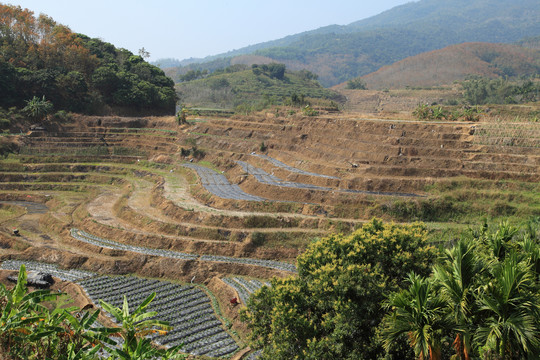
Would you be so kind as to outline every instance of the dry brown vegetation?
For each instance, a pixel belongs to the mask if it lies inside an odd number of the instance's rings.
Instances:
[[[232,320],[233,328],[241,335],[246,330],[238,318],[238,309],[229,307],[228,300],[236,293],[219,279],[229,275],[266,279],[291,273],[251,264],[175,259],[123,250],[109,249],[79,241],[70,235],[70,229],[77,228],[96,236],[123,244],[205,255],[293,262],[311,240],[335,232],[347,232],[374,216],[396,221],[424,220],[433,222],[433,230],[442,227],[439,223],[476,224],[482,216],[524,218],[539,214],[540,127],[527,116],[539,110],[538,106],[495,107],[478,122],[422,122],[412,120],[411,109],[421,100],[444,98],[451,90],[434,92],[406,90],[385,92],[367,91],[345,91],[350,112],[307,117],[279,108],[249,116],[235,116],[228,118],[201,118],[179,127],[173,117],[143,118],[75,117],[73,122],[48,126],[46,131],[35,131],[16,138],[25,153],[11,156],[0,162],[0,199],[4,204],[0,213],[0,259],[28,259],[107,274],[136,274],[140,276],[204,283],[216,294],[224,314]],[[211,168],[247,193],[268,199],[264,201],[233,200],[217,196],[201,185],[201,178],[194,170],[182,167],[185,162]],[[291,184],[308,184],[329,189],[312,189],[264,184],[245,171],[236,161],[243,161]],[[35,213],[9,201],[28,201],[47,204],[48,212]],[[252,153],[261,154],[261,143],[266,147],[265,154],[305,173],[291,171]],[[10,234],[14,227],[20,228],[20,238]],[[526,146],[510,139],[527,138]],[[192,156],[194,147],[203,155],[197,159]],[[504,121],[506,133],[494,126]]]
[[[385,66],[375,72],[362,77],[368,88],[381,90],[387,88],[398,89],[407,87],[434,87],[451,84],[456,81],[464,80],[468,75],[477,75],[490,78],[502,76],[529,76],[537,73],[540,66],[540,52],[536,49],[525,48],[517,45],[481,43],[464,43],[425,53],[402,60],[391,65]]]

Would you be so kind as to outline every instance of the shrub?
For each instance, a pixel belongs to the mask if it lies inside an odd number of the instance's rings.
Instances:
[[[367,88],[366,82],[359,78],[355,79],[353,79],[348,81],[347,84],[347,89],[353,89],[362,90],[366,90]]]
[[[8,129],[11,123],[10,119],[4,118],[0,118],[0,129]]]

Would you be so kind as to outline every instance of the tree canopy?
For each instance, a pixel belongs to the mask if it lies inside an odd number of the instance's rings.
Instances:
[[[466,232],[453,244],[437,252],[426,242],[426,228],[420,224],[404,225],[386,224],[374,219],[350,235],[333,235],[312,243],[304,254],[297,259],[298,276],[272,281],[271,287],[263,287],[251,297],[242,316],[247,321],[254,347],[262,349],[262,359],[447,359],[537,359],[540,352],[540,240],[537,221],[531,221],[520,228],[503,223],[493,229],[487,226]]]
[[[0,4],[0,89],[3,95],[0,99],[0,107],[23,107],[26,102],[34,98],[45,98],[51,102],[56,110],[101,114],[106,113],[124,113],[128,110],[154,114],[174,113],[176,98],[173,81],[165,76],[162,70],[145,62],[143,58],[124,49],[117,49],[111,44],[73,32],[67,27],[57,23],[51,18],[43,14],[36,18],[31,11],[17,6]]]
[[[333,235],[312,243],[304,254],[298,258],[299,277],[271,281],[271,287],[265,287],[251,299],[244,316],[253,332],[252,337],[256,345],[263,348],[263,359],[374,359],[382,350],[376,339],[376,329],[383,316],[381,305],[387,293],[400,288],[404,277],[410,270],[426,274],[435,253],[434,248],[426,243],[427,233],[425,227],[420,224],[405,225],[385,224],[379,220],[373,220],[350,235]]]

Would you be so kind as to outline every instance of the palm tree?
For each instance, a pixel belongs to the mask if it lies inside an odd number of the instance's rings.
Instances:
[[[479,296],[480,311],[485,315],[484,320],[476,332],[477,341],[482,345],[484,355],[506,359],[511,359],[517,357],[524,359],[537,359],[540,354],[540,326],[538,316],[540,312],[537,290],[533,273],[528,265],[518,260],[518,255],[512,251],[503,262],[494,266],[494,280],[487,285],[483,287]]]
[[[448,305],[447,308],[450,314],[450,317],[457,333],[456,337],[453,344],[457,354],[461,359],[469,360],[472,352],[473,317],[475,304],[475,300],[474,293],[478,279],[484,271],[484,265],[480,258],[475,254],[475,245],[469,240],[461,239],[453,248],[446,250],[442,262],[434,267],[434,278],[441,290],[441,294]]]
[[[408,279],[410,285],[408,289],[399,292],[392,295],[386,305],[393,310],[391,314],[387,315],[383,321],[383,326],[382,335],[384,339],[384,347],[388,351],[396,340],[403,335],[407,335],[418,359],[422,360],[426,359],[437,360],[441,358],[441,341],[445,327],[444,315],[443,311],[445,304],[441,298],[432,292],[432,285],[430,279],[422,277],[410,272]]]

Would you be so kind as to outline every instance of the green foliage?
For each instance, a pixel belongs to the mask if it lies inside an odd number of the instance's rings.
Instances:
[[[73,307],[64,307],[60,298],[64,294],[43,290],[29,292],[26,286],[27,273],[23,264],[20,269],[17,284],[10,290],[0,283],[0,354],[12,360],[42,359],[53,360],[69,360],[98,359],[98,350],[105,349],[112,355],[107,359],[141,360],[156,357],[163,359],[185,359],[184,355],[178,354],[180,347],[174,347],[167,350],[153,348],[145,335],[163,332],[155,327],[166,328],[167,324],[157,320],[146,320],[156,314],[143,312],[156,294],[152,294],[131,314],[125,300],[122,310],[103,302],[102,307],[122,324],[121,328],[95,327],[100,311],[90,312]],[[117,343],[110,338],[114,336],[120,336],[125,340],[121,350],[113,346]]]
[[[283,64],[273,63],[265,64],[261,65],[253,64],[252,67],[252,72],[256,75],[265,75],[271,78],[274,78],[279,80],[283,80],[285,76],[286,66]],[[311,77],[307,75],[305,71],[301,74],[304,78],[311,79]]]
[[[302,111],[305,116],[318,116],[319,114],[319,112],[311,107],[310,105],[306,105],[302,110]]]
[[[196,69],[198,70],[190,70],[184,74],[179,76],[178,78],[180,82],[190,81],[194,80],[201,79],[207,76],[209,72],[206,70]]]
[[[29,115],[29,116],[35,120],[39,120],[40,121],[44,119],[53,109],[53,105],[50,101],[46,100],[44,95],[41,99],[35,96],[30,100],[26,101],[26,105],[22,110]]]
[[[271,287],[264,287],[250,299],[247,310],[242,315],[252,332],[251,336],[256,347],[264,348],[263,359],[327,359],[331,358],[348,359],[363,359],[374,358],[381,352],[381,345],[377,342],[375,328],[384,315],[381,306],[385,293],[400,287],[403,276],[411,270],[426,274],[434,254],[434,249],[426,244],[426,228],[421,224],[405,225],[385,224],[378,220],[373,220],[350,235],[333,235],[314,242],[308,248],[298,259],[299,277],[284,279],[273,279]]]
[[[177,355],[182,346],[176,346],[165,350],[154,348],[146,336],[153,334],[165,334],[170,327],[167,322],[154,319],[148,319],[156,316],[157,312],[144,312],[155,297],[157,293],[153,292],[132,312],[130,312],[128,302],[125,295],[122,309],[118,308],[104,301],[100,301],[102,308],[114,317],[117,323],[121,324],[121,328],[117,329],[117,333],[123,340],[122,349],[110,349],[111,353],[119,359],[126,360],[142,360],[157,357],[163,357],[167,359],[185,359],[185,356]]]
[[[366,90],[367,88],[366,82],[359,78],[354,79],[350,80],[347,83],[347,89],[353,89],[362,90]]]
[[[256,65],[250,69],[235,71],[216,71],[205,78],[177,84],[182,101],[192,107],[217,108],[225,108],[234,109],[238,113],[247,114],[254,111],[259,111],[269,106],[283,104],[292,104],[291,98],[295,98],[304,105],[310,100],[317,99],[339,102],[343,101],[343,97],[334,91],[322,88],[306,71],[284,73],[282,79],[278,78],[283,67],[273,64],[268,65]]]
[[[444,336],[445,325],[444,321],[443,310],[445,305],[441,297],[437,297],[430,280],[412,273],[408,276],[409,288],[397,293],[392,294],[386,306],[393,309],[392,315],[386,317],[382,333],[384,340],[384,346],[387,351],[398,341],[403,334],[407,334],[412,348],[413,346],[417,358],[422,360],[433,359],[439,359],[441,351],[441,343]]]
[[[303,106],[308,105],[308,100],[307,102],[306,98],[304,94],[297,95],[299,94],[293,93],[290,98],[290,100],[286,102],[287,105],[296,106]]]
[[[480,231],[472,231],[443,253],[441,258],[433,268],[433,275],[429,278],[421,278],[413,274],[409,275],[411,287],[391,295],[387,305],[393,312],[384,318],[382,335],[387,349],[392,348],[392,341],[401,335],[407,335],[411,346],[415,348],[416,356],[422,359],[440,358],[442,344],[452,344],[455,358],[464,359],[478,358],[491,359],[532,359],[540,356],[540,295],[539,269],[540,239],[538,235],[538,222],[531,221],[520,229],[503,222],[494,232],[485,225]]]
[[[187,124],[187,115],[189,111],[185,106],[181,105],[179,110],[176,116],[177,122],[180,125]]]
[[[469,122],[474,122],[480,119],[480,115],[483,111],[477,106],[465,106],[460,109],[453,110],[449,108],[436,105],[419,104],[412,114],[420,120],[439,120],[454,121],[461,120]]]
[[[90,113],[108,113],[113,107],[116,112],[136,111],[157,114],[173,113],[176,100],[173,81],[165,76],[162,70],[145,62],[142,57],[136,56],[124,49],[117,49],[112,45],[97,39],[92,39],[84,35],[72,33],[67,27],[59,24],[45,15],[34,18],[33,13],[15,6],[0,4],[3,16],[0,20],[0,87],[2,94],[8,94],[0,98],[0,106],[9,107],[14,106],[23,107],[25,99],[39,98],[43,96],[52,101],[56,110]]]
[[[17,283],[12,290],[7,290],[4,285],[0,285],[0,307],[1,311],[0,322],[0,350],[9,355],[11,359],[83,359],[94,354],[107,343],[112,343],[106,336],[112,332],[105,328],[91,328],[92,324],[96,321],[99,311],[92,314],[85,312],[78,320],[72,313],[79,310],[75,308],[58,308],[51,310],[44,306],[44,302],[57,300],[62,294],[58,293],[52,293],[47,290],[39,290],[29,293],[26,284],[26,271],[23,264],[20,269]]]
[[[495,79],[490,79],[479,77],[472,77],[461,83],[464,90],[463,97],[465,101],[472,105],[493,104],[513,104],[538,101],[540,92],[540,82],[531,80],[532,79],[510,81],[510,80],[501,78]]]

